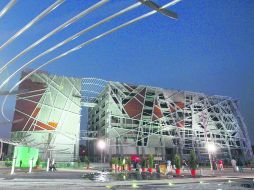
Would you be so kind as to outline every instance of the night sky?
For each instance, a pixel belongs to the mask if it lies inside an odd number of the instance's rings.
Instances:
[[[159,14],[152,16],[99,40],[60,60],[43,69],[53,74],[77,77],[95,77],[114,81],[185,90],[205,93],[209,95],[218,95],[229,96],[240,101],[240,108],[246,124],[249,130],[249,136],[254,144],[254,97],[254,0],[231,0],[215,1],[185,0],[170,8],[179,14],[180,20],[173,20]],[[26,47],[72,17],[97,1],[93,0],[68,0],[32,27],[10,45],[0,52],[0,64],[1,66]],[[103,18],[137,1],[134,0],[112,0],[112,1],[50,38],[18,61],[8,69],[9,74],[18,67],[35,56],[79,31]],[[27,23],[54,2],[53,0],[36,1],[32,0],[23,0],[18,2],[4,17],[0,18],[0,45],[4,42]],[[33,68],[83,42],[119,24],[149,11],[147,7],[140,7],[86,34],[37,61],[29,68]],[[9,99],[5,112],[12,118],[15,97]],[[2,125],[0,131],[0,137],[9,135],[9,126]],[[0,0],[0,11],[6,4],[8,0]],[[18,81],[18,76],[10,82],[9,87]],[[157,0],[156,2],[162,5],[169,0]],[[0,122],[4,121],[0,116]],[[0,79],[3,80],[3,74]]]

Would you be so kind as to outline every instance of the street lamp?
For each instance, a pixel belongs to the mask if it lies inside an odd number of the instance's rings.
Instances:
[[[212,159],[211,155],[216,152],[216,148],[217,149],[214,143],[209,142],[208,144],[207,142],[207,148],[209,156],[210,165],[211,167],[211,171],[213,171]]]
[[[104,148],[105,150],[106,145],[105,141],[101,139],[97,142],[97,147],[100,149],[101,153],[101,170],[102,168],[102,155]]]

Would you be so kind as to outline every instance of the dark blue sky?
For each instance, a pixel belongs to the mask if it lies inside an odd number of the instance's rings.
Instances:
[[[44,68],[54,74],[78,77],[96,77],[116,81],[192,91],[203,92],[210,95],[220,95],[229,96],[240,100],[241,111],[249,130],[249,134],[254,144],[254,97],[254,0],[248,0],[242,1],[238,0],[208,1],[192,0],[185,0],[170,8],[179,14],[180,19],[175,21],[158,14],[143,20],[108,36]],[[0,61],[1,65],[27,46],[96,1],[92,0],[68,0],[66,2],[28,31],[0,53]],[[9,70],[10,72],[18,66],[46,49],[104,17],[135,2],[135,0],[113,0],[98,11],[85,17],[75,24],[68,27],[57,35],[49,39],[18,62],[16,67],[12,66]],[[18,2],[13,9],[0,20],[0,40],[1,44],[25,24],[54,1],[50,0],[39,1],[27,0]],[[150,9],[142,7],[127,14],[109,23],[104,26],[77,39],[35,63],[34,66],[43,63],[47,60],[104,31],[114,26],[144,13]],[[6,4],[7,0],[0,0],[0,9]],[[162,4],[169,1],[163,0],[156,0]],[[12,106],[6,111],[11,113]]]

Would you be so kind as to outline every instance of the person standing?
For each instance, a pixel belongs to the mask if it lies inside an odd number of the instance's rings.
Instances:
[[[171,171],[172,173],[172,167],[171,162],[168,158],[167,163],[167,167],[166,172],[167,176]]]
[[[184,158],[182,162],[182,166],[183,172],[185,168],[188,169],[188,165],[185,159]]]
[[[243,173],[243,165],[244,165],[241,159],[239,158],[238,157],[237,163],[238,169],[239,167],[239,172]]]
[[[218,162],[218,169],[221,171],[225,170],[224,169],[223,165],[223,161],[220,159]]]
[[[217,158],[213,158],[212,163],[213,170],[217,170],[218,169],[216,159]]]
[[[231,161],[231,162],[233,169],[234,172],[237,172],[237,167],[236,163],[237,163],[235,159],[233,158]]]

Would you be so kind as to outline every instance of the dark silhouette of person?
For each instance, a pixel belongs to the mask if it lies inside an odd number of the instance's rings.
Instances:
[[[56,171],[55,163],[50,163],[49,170],[52,171]]]

